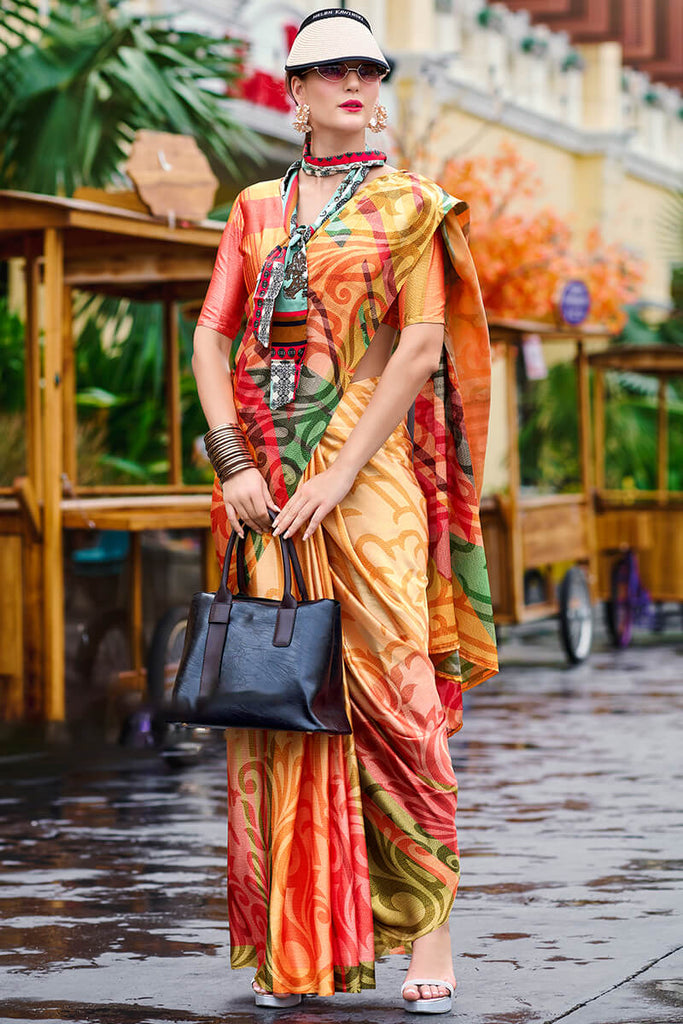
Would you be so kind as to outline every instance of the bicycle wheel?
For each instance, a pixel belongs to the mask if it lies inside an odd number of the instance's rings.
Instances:
[[[150,701],[155,707],[170,701],[176,674],[183,648],[187,623],[188,611],[186,607],[177,606],[168,610],[157,623],[152,638],[148,660],[147,682]]]
[[[614,646],[621,648],[628,646],[632,636],[635,617],[635,609],[632,597],[632,559],[628,552],[618,559],[612,568],[610,588],[610,599],[606,605],[608,630]]]
[[[583,662],[588,656],[591,650],[593,634],[593,616],[588,583],[584,572],[576,565],[568,570],[563,579],[559,589],[560,621],[560,629],[562,644],[569,659],[574,665]]]

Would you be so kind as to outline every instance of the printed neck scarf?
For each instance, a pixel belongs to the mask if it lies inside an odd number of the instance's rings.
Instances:
[[[269,404],[271,409],[283,407],[294,399],[305,355],[308,300],[308,271],[306,246],[315,232],[345,205],[365,179],[371,167],[383,165],[386,161],[386,153],[369,150],[325,158],[311,157],[308,141],[301,158],[290,166],[281,183],[284,225],[289,234],[289,244],[276,246],[265,259],[257,280],[254,297],[254,309],[246,333],[266,348],[271,345],[271,372]],[[311,225],[297,225],[298,173],[301,167],[306,173],[322,176],[347,171],[338,188]]]

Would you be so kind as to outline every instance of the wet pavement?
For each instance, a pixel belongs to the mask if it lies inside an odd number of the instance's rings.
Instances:
[[[683,1019],[683,755],[683,636],[656,643],[644,636],[628,651],[615,653],[600,643],[588,664],[567,670],[554,635],[517,634],[502,647],[502,675],[469,695],[464,731],[451,742],[460,786],[459,828],[464,874],[451,920],[459,983],[454,1018],[468,1024],[520,1024],[566,1020],[572,1024],[679,1024]],[[164,1024],[168,1022],[248,1022],[273,1018],[273,1011],[256,1011],[249,997],[250,971],[230,972],[226,919],[224,755],[215,744],[196,766],[174,773],[153,753],[108,749],[5,751],[0,757],[0,1020],[117,1024]],[[395,956],[379,964],[377,992],[307,1001],[302,1008],[274,1014],[291,1023],[409,1021],[398,1007],[398,990],[407,959]]]

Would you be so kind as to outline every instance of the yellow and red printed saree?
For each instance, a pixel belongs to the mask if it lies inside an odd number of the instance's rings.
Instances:
[[[213,278],[199,321],[232,340],[230,367],[238,415],[259,467],[280,506],[301,482],[330,465],[369,402],[376,379],[353,380],[354,370],[380,323],[398,318],[400,327],[425,317],[430,287],[446,293],[442,363],[416,400],[414,444],[402,423],[359,474],[350,492],[309,541],[296,543],[311,597],[335,596],[342,604],[347,695],[354,734],[349,737],[228,730],[228,888],[232,965],[257,967],[257,981],[273,993],[355,991],[374,986],[374,960],[385,952],[409,950],[413,940],[447,921],[457,886],[459,869],[455,816],[457,787],[446,738],[461,725],[461,690],[488,678],[498,667],[478,509],[488,419],[489,345],[477,279],[466,242],[468,208],[428,180],[401,170],[366,182],[313,236],[307,246],[309,289],[306,356],[293,403],[275,410],[268,405],[270,352],[245,335],[258,274],[266,254],[287,238],[278,181],[248,187],[236,200],[218,252]],[[280,596],[282,583],[275,546],[266,534],[247,545],[250,592],[266,597]],[[225,553],[229,528],[219,485],[214,490],[212,525],[219,557]],[[430,257],[439,230],[445,256],[442,264]]]

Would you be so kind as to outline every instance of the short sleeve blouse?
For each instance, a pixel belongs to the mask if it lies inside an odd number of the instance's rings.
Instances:
[[[244,232],[244,216],[239,196],[234,202],[220,242],[214,268],[209,286],[198,320],[198,326],[206,326],[233,340],[238,332],[248,296],[244,278],[243,257],[241,245]]]
[[[439,231],[436,232],[399,292],[397,297],[384,318],[384,322],[395,329],[403,330],[407,326],[418,323],[430,323],[441,324],[445,323],[445,307],[446,299],[443,242]]]

